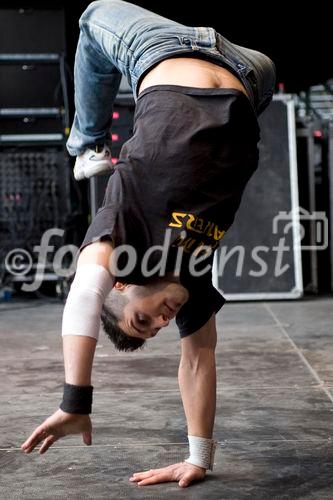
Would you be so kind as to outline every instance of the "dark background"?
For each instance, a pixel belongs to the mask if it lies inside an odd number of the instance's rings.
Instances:
[[[298,92],[333,77],[332,44],[332,33],[331,16],[328,11],[328,2],[307,2],[295,2],[291,0],[282,2],[263,2],[253,1],[245,2],[234,0],[214,2],[205,0],[198,2],[186,0],[170,1],[134,0],[133,2],[184,24],[195,26],[211,26],[235,43],[261,51],[270,56],[276,64],[278,72],[278,82],[284,82],[286,92]],[[66,10],[67,46],[68,62],[72,67],[78,34],[78,18],[90,2],[86,0],[50,1],[2,0],[1,7],[27,7],[36,6],[49,7],[63,5]]]

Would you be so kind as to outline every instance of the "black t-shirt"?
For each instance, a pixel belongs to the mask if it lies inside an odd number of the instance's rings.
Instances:
[[[249,101],[243,93],[235,89],[196,88],[171,85],[157,85],[148,88],[139,95],[135,112],[133,137],[124,144],[114,172],[109,179],[104,200],[89,228],[81,248],[93,241],[107,237],[111,238],[116,247],[126,244],[134,247],[138,257],[136,265],[128,277],[119,279],[128,283],[144,284],[146,279],[142,275],[141,263],[146,251],[154,245],[163,245],[168,231],[167,239],[169,251],[166,270],[172,270],[178,248],[184,250],[179,280],[189,291],[189,300],[180,310],[176,317],[181,337],[189,335],[205,324],[212,314],[220,309],[226,300],[213,286],[211,269],[200,277],[193,277],[189,271],[190,256],[204,244],[215,251],[224,233],[233,222],[245,185],[257,166],[259,133],[258,123]],[[156,250],[150,257],[150,270],[161,255],[161,251]],[[201,269],[212,263],[213,255],[195,269]]]

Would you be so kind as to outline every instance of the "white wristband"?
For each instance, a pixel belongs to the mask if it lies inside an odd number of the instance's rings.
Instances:
[[[185,461],[186,462],[206,469],[213,470],[214,457],[216,448],[217,442],[212,439],[210,439],[194,436],[188,436],[189,443],[189,447],[190,455]]]

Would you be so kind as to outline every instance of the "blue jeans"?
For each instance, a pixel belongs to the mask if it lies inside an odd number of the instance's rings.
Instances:
[[[122,74],[126,77],[133,91],[134,98],[136,101],[138,85],[145,73],[157,63],[165,59],[180,55],[186,55],[207,59],[228,69],[240,79],[246,89],[255,112],[258,116],[271,101],[275,84],[275,68],[273,62],[265,55],[250,49],[241,47],[230,42],[210,27],[188,27],[158,15],[133,4],[120,0],[99,0],[90,4],[79,20],[80,35],[76,53],[74,73],[75,85],[75,103],[76,111],[72,128],[67,144],[68,152],[74,156],[81,154],[89,145],[109,142],[109,133],[111,125],[113,104],[118,91]]]

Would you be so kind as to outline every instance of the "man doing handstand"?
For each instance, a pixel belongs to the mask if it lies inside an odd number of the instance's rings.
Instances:
[[[91,3],[80,19],[80,34],[75,63],[75,92],[76,114],[67,146],[70,154],[76,157],[74,175],[78,180],[109,171],[110,175],[103,204],[89,227],[78,258],[76,274],[65,306],[62,327],[65,370],[64,397],[59,409],[33,432],[21,448],[28,454],[41,442],[40,453],[44,453],[59,437],[73,433],[82,433],[85,444],[91,444],[91,424],[90,417],[92,397],[91,371],[101,318],[106,333],[119,350],[130,351],[142,347],[147,339],[153,337],[175,317],[181,337],[181,356],[178,378],[188,428],[189,456],[185,461],[162,468],[134,474],[131,479],[141,485],[177,480],[181,488],[204,478],[207,469],[212,469],[215,443],[213,438],[216,398],[215,346],[217,341],[215,315],[225,301],[212,284],[212,262],[215,249],[234,220],[245,186],[257,167],[259,132],[257,117],[271,101],[275,82],[275,70],[272,61],[261,53],[232,44],[212,28],[185,26],[121,0],[101,0]],[[133,136],[123,146],[118,163],[112,166],[109,138],[113,103],[119,88],[121,75],[125,75],[132,87],[136,105]]]

